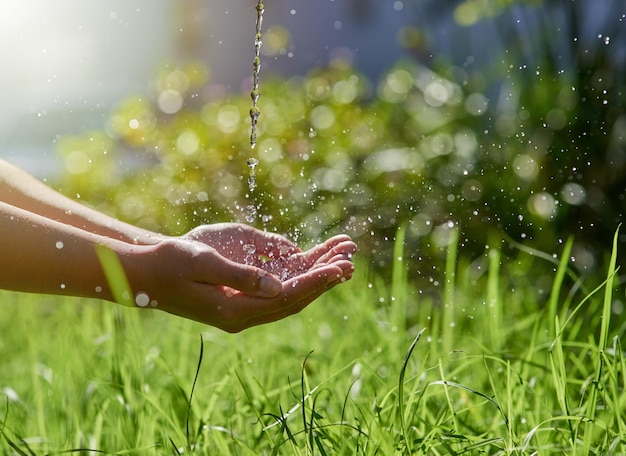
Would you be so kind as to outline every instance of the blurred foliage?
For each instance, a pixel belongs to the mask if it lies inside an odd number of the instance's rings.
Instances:
[[[541,0],[465,0],[461,2],[455,2],[453,14],[455,20],[459,25],[468,26],[473,25],[482,20],[494,18],[517,4],[523,3],[532,5],[541,3]]]
[[[121,103],[111,115],[106,131],[61,141],[67,171],[62,180],[65,190],[131,223],[174,234],[183,232],[200,223],[245,219],[243,210],[249,203],[258,206],[259,227],[286,233],[301,242],[314,241],[336,231],[348,232],[360,239],[382,264],[388,260],[387,241],[392,239],[399,224],[410,223],[412,240],[432,234],[437,251],[445,246],[449,230],[462,218],[468,227],[482,225],[480,209],[484,185],[475,171],[480,154],[479,141],[472,127],[487,103],[480,93],[467,94],[458,84],[414,63],[399,63],[377,86],[342,62],[335,62],[331,67],[317,70],[305,78],[263,81],[257,148],[251,149],[249,139],[251,101],[247,95],[217,93],[193,74],[204,71],[196,65],[189,68],[169,67],[157,76],[154,98],[133,97]],[[260,160],[256,170],[257,188],[250,195],[246,160],[252,155]]]
[[[62,180],[63,190],[131,223],[173,234],[181,233],[198,224],[229,220],[245,221],[244,208],[252,203],[258,208],[260,228],[286,233],[303,244],[337,232],[347,232],[357,238],[363,255],[370,257],[373,264],[385,268],[391,262],[393,238],[399,225],[407,225],[407,250],[414,272],[432,280],[437,275],[430,258],[444,254],[453,228],[461,232],[460,243],[470,252],[482,253],[495,232],[552,254],[570,233],[578,240],[573,254],[581,270],[593,270],[598,252],[606,249],[623,213],[625,201],[626,131],[623,67],[608,52],[613,50],[607,41],[590,52],[588,48],[569,49],[568,65],[561,65],[550,47],[533,55],[532,62],[525,61],[526,36],[519,31],[505,56],[485,74],[472,74],[455,67],[430,68],[415,61],[400,62],[375,83],[339,59],[303,78],[262,79],[257,148],[249,147],[251,98],[246,94],[230,94],[208,82],[208,70],[199,64],[165,67],[157,73],[152,96],[128,98],[110,116],[105,130],[61,141],[67,171]],[[255,191],[248,190],[246,159],[258,157]],[[504,12],[510,2],[472,1],[463,3],[497,7],[501,20],[511,20]]]

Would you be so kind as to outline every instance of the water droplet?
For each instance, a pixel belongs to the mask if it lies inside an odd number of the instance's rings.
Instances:
[[[251,205],[247,205],[244,209],[244,216],[245,220],[249,223],[253,223],[256,219],[257,215],[257,209],[254,205],[250,204]]]
[[[257,138],[256,131],[257,121],[261,111],[257,108],[257,103],[260,96],[259,87],[259,75],[261,66],[260,51],[262,44],[262,26],[264,10],[264,5],[261,0],[258,0],[256,7],[257,14],[256,23],[256,30],[254,44],[255,53],[253,63],[253,87],[251,92],[252,104],[252,108],[250,109],[251,125],[251,129],[250,140],[251,148],[255,148]]]
[[[250,193],[251,193],[255,190],[256,186],[256,173],[255,168],[258,164],[258,160],[255,158],[250,158],[247,160],[247,164],[249,168],[248,185]]]
[[[281,282],[284,282],[289,279],[290,275],[290,271],[288,269],[284,268],[285,269],[282,269],[279,275],[279,280],[280,278]]]
[[[136,294],[135,301],[136,305],[140,307],[145,307],[150,303],[150,299],[148,295],[144,292],[140,292]]]
[[[19,396],[16,391],[9,387],[4,387],[2,390],[3,394],[6,396],[9,401],[14,402],[19,402],[20,400]]]
[[[244,244],[243,247],[244,252],[248,255],[252,255],[256,253],[256,246],[253,244]]]
[[[256,187],[256,180],[255,176],[249,176],[248,179],[248,185],[250,192],[254,191],[254,190]]]
[[[64,245],[65,244],[61,241],[57,241],[56,244],[56,248],[60,250],[61,249],[63,249]]]

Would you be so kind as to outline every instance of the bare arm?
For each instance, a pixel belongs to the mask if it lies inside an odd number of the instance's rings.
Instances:
[[[0,160],[0,288],[19,291],[87,297],[115,300],[96,252],[96,246],[101,245],[113,251],[120,261],[129,283],[130,300],[123,303],[144,307],[156,307],[167,312],[215,326],[229,332],[237,332],[252,326],[275,321],[298,312],[330,288],[351,278],[353,270],[351,258],[357,247],[348,236],[342,235],[331,238],[308,251],[302,252],[286,238],[239,224],[203,225],[180,237],[167,237],[131,226],[84,206],[61,195],[12,165]],[[250,245],[257,254],[250,254]]]
[[[114,249],[120,250],[124,243],[79,229],[73,226],[52,220],[0,201],[0,288],[20,291],[90,297],[112,298],[97,257],[94,245],[102,244]]]
[[[346,236],[337,236],[306,252],[288,252],[280,247],[291,244],[276,235],[266,238],[263,232],[234,224],[219,225],[205,233],[196,231],[191,237],[211,237],[219,230],[219,237],[228,232],[232,238],[255,242],[275,260],[268,263],[269,270],[238,262],[240,242],[233,242],[232,249],[220,252],[199,240],[184,238],[169,238],[152,245],[135,245],[89,232],[0,202],[0,288],[21,291],[100,298],[114,300],[96,253],[95,245],[104,245],[113,251],[120,260],[130,285],[131,301],[140,307],[156,307],[170,313],[209,324],[230,332],[237,332],[252,326],[275,321],[300,311],[327,290],[351,277],[353,269],[350,259],[357,246]],[[283,270],[292,271],[283,283],[272,271],[273,261]]]
[[[156,233],[127,224],[81,204],[53,190],[27,173],[0,158],[0,201],[35,214],[96,234],[134,244],[153,244],[166,237]]]

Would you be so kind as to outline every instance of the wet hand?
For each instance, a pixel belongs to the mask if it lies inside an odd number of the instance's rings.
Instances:
[[[295,277],[315,267],[342,261],[351,261],[351,257],[356,251],[356,246],[347,235],[335,236],[306,252],[302,252],[297,246],[286,238],[277,234],[265,232],[246,225],[232,223],[199,226],[182,237],[182,238],[201,242],[214,248],[224,257],[230,260],[244,265],[255,266],[278,277],[282,281]]]
[[[229,332],[237,332],[249,327],[278,320],[300,311],[330,288],[351,278],[353,270],[351,258],[357,247],[347,235],[336,236],[305,252],[301,252],[295,245],[282,236],[263,232],[243,225],[226,224],[200,227],[180,238],[168,239],[155,246],[143,246],[142,265],[136,266],[137,276],[143,278],[132,284],[135,293],[146,294],[144,300],[168,312],[214,326]],[[255,254],[251,254],[251,248],[243,249],[245,245],[255,245]]]
[[[241,264],[260,265],[259,258],[265,257],[271,259],[277,259],[300,252],[299,248],[293,243],[284,237],[274,233],[265,232],[246,225],[235,223],[220,223],[209,225],[202,225],[185,234],[182,238],[203,243],[213,248],[224,257]]]

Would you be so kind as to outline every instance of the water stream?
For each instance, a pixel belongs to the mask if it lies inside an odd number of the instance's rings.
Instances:
[[[251,125],[250,144],[252,149],[254,149],[256,145],[256,131],[257,123],[260,112],[257,105],[260,94],[259,89],[259,77],[261,65],[260,52],[262,44],[262,27],[264,11],[265,9],[262,0],[258,0],[256,7],[257,14],[256,19],[256,25],[254,45],[253,76],[253,84],[251,93],[252,103],[252,108],[250,109]]]
[[[250,110],[251,125],[250,138],[250,145],[252,150],[256,148],[257,132],[257,124],[260,113],[257,103],[260,96],[259,85],[259,77],[261,65],[260,51],[262,44],[262,25],[265,8],[262,0],[258,0],[256,7],[256,23],[254,45],[254,50],[252,88],[250,95],[252,100],[252,106]],[[249,170],[248,177],[248,197],[251,202],[244,209],[244,218],[248,223],[252,223],[256,220],[258,211],[257,206],[252,202],[254,190],[256,189],[256,171],[255,169],[259,162],[257,158],[251,157],[247,159],[247,165]]]

